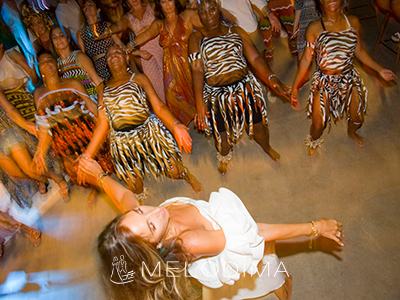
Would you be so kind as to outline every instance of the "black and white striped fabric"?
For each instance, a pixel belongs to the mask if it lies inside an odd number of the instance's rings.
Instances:
[[[350,24],[346,16],[348,28],[342,31],[336,32],[330,32],[325,29],[322,19],[321,22],[324,30],[316,39],[315,45],[308,43],[308,47],[315,50],[317,69],[313,75],[310,94],[308,100],[308,117],[312,116],[313,103],[318,92],[325,127],[331,123],[331,117],[333,117],[334,122],[343,117],[345,112],[347,115],[347,119],[351,120],[349,111],[353,93],[353,87],[357,89],[359,100],[360,98],[357,113],[363,119],[366,112],[367,104],[367,90],[361,77],[354,65],[354,60],[355,50],[358,40],[358,36],[356,31]],[[325,108],[325,103],[329,106]]]
[[[110,129],[110,150],[118,177],[126,182],[136,177],[135,170],[140,172],[141,176],[153,174],[156,178],[161,174],[170,177],[172,165],[171,160],[181,162],[181,154],[174,138],[170,132],[155,114],[151,114],[147,101],[147,96],[143,89],[131,79],[127,82],[117,87],[109,87],[105,84],[103,95],[104,107],[99,105],[99,110],[104,109],[108,118]]]
[[[203,38],[200,45],[200,54],[193,53],[190,58],[193,59],[202,59],[205,79],[203,91],[203,99],[210,112],[211,117],[206,119],[206,125],[205,132],[209,137],[214,133],[217,148],[221,151],[221,136],[218,128],[224,128],[227,134],[228,142],[231,147],[239,141],[247,127],[250,138],[253,134],[253,127],[257,114],[257,120],[267,124],[267,116],[266,103],[261,86],[253,74],[248,70],[246,60],[243,54],[243,46],[241,37],[229,28],[228,34],[220,36]],[[207,79],[237,71],[245,74],[241,80],[227,84],[223,86],[211,86],[207,84]]]

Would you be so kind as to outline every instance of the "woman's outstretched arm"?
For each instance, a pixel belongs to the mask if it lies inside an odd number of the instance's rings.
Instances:
[[[100,187],[108,195],[119,210],[124,213],[125,212],[131,210],[136,207],[140,206],[140,205],[134,193],[112,178],[108,175],[104,176],[103,171],[101,167],[94,159],[85,158],[80,160],[79,167],[79,171],[85,173],[86,181],[94,185]]]
[[[320,219],[314,222],[294,224],[273,224],[257,223],[259,230],[259,235],[265,238],[265,241],[272,241],[279,240],[288,239],[304,235],[317,235],[319,234],[325,237],[333,240],[343,247],[344,245],[340,239],[342,235],[342,223],[332,219]]]
[[[383,68],[383,67],[374,60],[362,46],[360,38],[359,38],[355,50],[355,56],[365,65],[379,73],[379,74],[384,80],[388,81],[396,79],[397,77],[391,70]],[[357,32],[358,37],[361,37],[360,36],[360,23],[357,17],[353,16],[348,16],[349,20],[352,26]]]

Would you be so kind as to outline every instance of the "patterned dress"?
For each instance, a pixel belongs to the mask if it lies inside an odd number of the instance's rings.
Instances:
[[[196,113],[196,108],[193,87],[192,76],[188,60],[188,40],[191,33],[191,30],[179,15],[174,33],[171,32],[165,20],[160,30],[160,36],[159,41],[164,50],[164,65],[163,70],[164,84],[166,99],[166,104],[174,116],[185,125],[188,125]]]
[[[358,106],[357,113],[363,119],[366,112],[367,104],[367,90],[358,71],[353,65],[354,53],[358,40],[357,32],[350,24],[346,16],[348,28],[339,32],[331,32],[327,31],[321,18],[321,23],[324,30],[317,38],[314,44],[307,43],[307,47],[311,47],[315,52],[316,57],[317,69],[313,75],[310,94],[308,100],[308,117],[311,117],[312,113],[313,102],[319,100],[321,106],[323,118],[326,127],[328,120],[331,125],[331,116],[335,122],[342,117],[346,111],[348,121],[351,120],[349,112],[352,98],[353,88],[356,87],[360,101]],[[324,97],[329,105],[327,109],[324,104]],[[317,93],[321,93],[319,99],[314,97]]]
[[[297,51],[303,53],[306,46],[306,39],[305,35],[307,27],[310,23],[319,19],[320,15],[316,7],[315,0],[295,0],[295,10],[301,10],[300,18],[299,23],[299,31],[297,41]]]
[[[163,50],[160,46],[159,41],[159,35],[157,37],[151,40],[140,47],[140,50],[145,50],[149,52],[152,56],[149,60],[141,59],[142,69],[143,67],[143,73],[147,75],[161,100],[165,103],[165,95],[163,79]],[[136,36],[145,31],[151,24],[155,19],[154,11],[148,3],[142,19],[142,20],[135,18],[132,14],[128,13],[129,27],[130,29]]]
[[[74,162],[86,149],[92,137],[92,132],[95,126],[96,117],[90,113],[81,97],[81,93],[74,89],[68,89],[60,89],[48,92],[42,95],[38,101],[38,112],[36,116],[36,122],[39,127],[50,131],[52,135],[52,147],[56,155],[61,162],[64,169],[73,182],[77,183],[77,166]],[[107,142],[104,141],[103,146],[95,158],[102,167],[104,171],[113,172],[113,165]]]
[[[99,40],[95,40],[95,37],[101,35],[105,31],[107,27],[107,23],[104,21],[98,21],[94,26],[90,26],[86,25],[79,30],[81,38],[84,44],[85,49],[85,53],[93,60],[96,71],[99,76],[104,80],[108,79],[111,75],[108,68],[106,58],[106,52],[109,47],[115,44],[111,37]],[[99,58],[95,60],[92,58],[105,54]]]
[[[21,128],[10,119],[7,114],[2,105],[0,105],[0,158],[7,158],[15,150],[19,150],[26,147],[32,156],[36,152],[37,139]],[[10,176],[0,168],[0,180],[10,195],[11,200],[16,202],[22,208],[32,206],[32,201],[31,199],[38,190],[38,186],[36,181],[16,178]]]
[[[171,159],[181,162],[181,155],[174,137],[155,115],[150,113],[146,94],[142,88],[136,83],[132,79],[117,87],[109,87],[105,84],[103,95],[104,107],[99,105],[99,110],[104,109],[107,115],[109,123],[110,147],[115,166],[116,172],[121,180],[127,181],[136,176],[134,170],[140,171],[142,176],[145,174],[148,178],[151,173],[156,177],[161,174],[169,176],[171,168]]]
[[[268,6],[271,10],[271,13],[275,14],[278,18],[282,25],[286,30],[288,34],[288,44],[290,52],[293,56],[297,55],[297,39],[293,38],[294,12],[293,0],[268,0]],[[273,34],[271,25],[269,19],[265,18],[259,22],[260,31],[266,48],[265,52],[265,56],[268,62],[271,62],[273,59],[274,47],[273,49],[272,40]]]
[[[253,134],[253,124],[261,122],[267,124],[267,117],[266,102],[264,98],[261,86],[252,73],[247,70],[247,63],[243,53],[243,46],[241,37],[229,29],[228,33],[221,36],[203,38],[200,45],[200,53],[194,53],[190,55],[190,60],[202,59],[203,63],[205,80],[203,91],[203,99],[211,114],[211,118],[206,120],[206,129],[205,131],[208,137],[214,132],[215,138],[219,151],[221,151],[221,139],[220,132],[226,131],[229,144],[231,147],[239,141],[247,126],[250,138]],[[246,74],[241,80],[225,86],[211,86],[207,84],[207,79],[229,73],[244,70]]]
[[[61,78],[74,78],[80,81],[85,88],[91,99],[97,104],[97,89],[94,83],[93,83],[85,69],[78,63],[77,58],[77,54],[82,51],[77,50],[70,53],[68,57],[64,59],[58,58],[58,62],[60,70],[61,70],[60,75]]]

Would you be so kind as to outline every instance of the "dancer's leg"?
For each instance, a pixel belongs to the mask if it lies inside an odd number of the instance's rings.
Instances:
[[[356,87],[354,87],[352,92],[352,96],[350,104],[349,112],[350,118],[348,122],[348,136],[360,147],[364,147],[365,143],[364,139],[359,135],[355,132],[362,126],[363,122],[363,116],[361,111],[361,115],[357,114],[358,107],[360,102],[360,98]]]
[[[324,118],[321,106],[320,96],[320,92],[315,92],[314,96],[314,100],[312,104],[312,117],[311,115],[312,123],[310,129],[311,140],[306,142],[307,148],[307,152],[308,156],[313,157],[318,147],[319,147],[323,140],[320,139],[324,130],[329,117],[330,111],[329,104],[324,97],[323,101],[325,109],[325,118]]]
[[[253,126],[254,131],[253,134],[255,140],[269,156],[270,156],[272,160],[277,161],[280,159],[280,154],[273,149],[270,145],[269,140],[269,130],[268,125],[264,125],[261,121]]]
[[[171,175],[171,178],[176,179],[185,179],[191,186],[195,192],[200,193],[202,190],[202,186],[201,184],[193,174],[191,174],[187,167],[180,161],[178,161],[171,159],[172,168],[169,170]]]

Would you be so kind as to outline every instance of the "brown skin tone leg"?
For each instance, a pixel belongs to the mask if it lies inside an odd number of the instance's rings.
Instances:
[[[364,147],[365,143],[364,139],[359,135],[355,132],[362,126],[362,116],[357,115],[357,111],[360,101],[358,93],[357,88],[354,87],[352,93],[352,97],[350,105],[350,110],[349,112],[351,121],[350,119],[348,122],[348,136],[360,147]]]
[[[254,128],[254,139],[271,158],[272,160],[277,161],[280,159],[280,155],[270,146],[269,141],[269,132],[268,125],[264,126],[263,122],[258,122],[260,123],[254,124],[253,130]]]
[[[310,129],[310,134],[313,140],[316,140],[320,138],[325,128],[324,127],[324,123],[320,101],[320,93],[316,92],[314,96],[313,108],[312,115],[311,120],[312,118],[312,123]],[[308,156],[312,157],[315,156],[315,151],[316,153],[317,148],[312,149],[308,147],[307,152]],[[328,118],[330,112],[329,111],[329,105],[326,100],[327,99],[324,99],[325,107],[327,116],[325,117]]]

